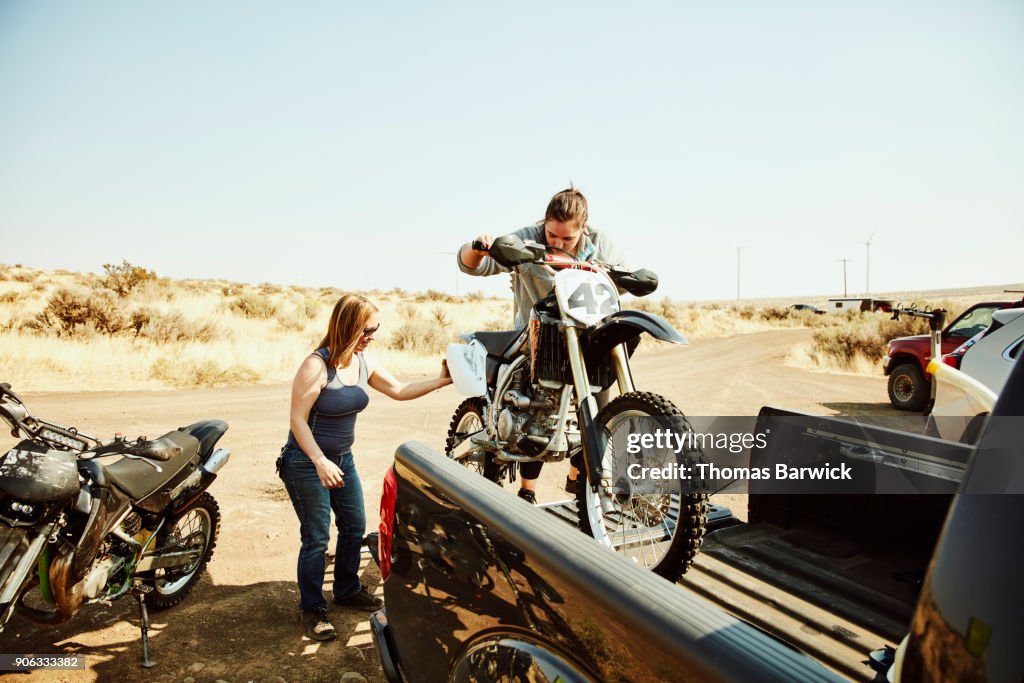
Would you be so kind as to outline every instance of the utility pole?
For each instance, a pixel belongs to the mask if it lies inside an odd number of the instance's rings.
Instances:
[[[871,290],[870,289],[870,251],[871,241],[877,232],[877,228],[864,243],[866,247],[866,282],[865,287],[866,289],[865,296],[870,297]]]
[[[847,270],[846,265],[848,262],[852,262],[852,259],[847,259],[837,259],[837,261],[843,263],[843,278],[844,286],[843,295],[845,299],[847,296]]]

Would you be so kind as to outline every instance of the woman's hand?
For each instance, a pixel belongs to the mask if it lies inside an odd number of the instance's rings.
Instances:
[[[332,461],[326,457],[322,457],[314,462],[317,472],[323,486],[328,489],[340,488],[345,486],[343,476],[339,467]]]
[[[475,245],[480,242],[484,247],[484,249],[473,249],[474,253],[481,257],[488,255],[488,251],[493,243],[494,239],[493,235],[486,233],[477,237],[473,240],[472,245]]]

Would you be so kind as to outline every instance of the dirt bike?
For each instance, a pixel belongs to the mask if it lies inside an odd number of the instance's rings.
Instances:
[[[454,412],[447,438],[445,454],[495,482],[514,477],[518,462],[582,460],[576,498],[580,528],[603,544],[673,581],[687,570],[699,550],[706,529],[707,496],[680,488],[670,494],[644,495],[630,490],[613,471],[609,435],[633,417],[669,417],[675,425],[690,429],[682,412],[666,397],[636,390],[628,362],[643,334],[678,345],[687,342],[665,319],[642,311],[620,309],[619,288],[638,297],[652,293],[657,287],[657,276],[648,270],[628,271],[594,261],[584,261],[558,254],[556,249],[510,235],[496,239],[487,253],[508,269],[531,263],[549,269],[554,281],[553,292],[533,307],[529,324],[523,329],[462,335],[467,344],[450,344],[447,361],[457,389],[467,397]],[[620,395],[599,409],[596,397],[616,383]]]
[[[83,605],[108,602],[131,593],[140,605],[143,665],[149,668],[148,609],[161,610],[177,604],[189,593],[203,572],[215,546],[220,520],[218,503],[206,490],[231,456],[227,448],[214,448],[228,427],[222,420],[204,420],[148,441],[144,436],[131,441],[117,434],[108,444],[81,432],[33,417],[19,396],[6,384],[0,384],[0,417],[20,441],[0,459],[0,632],[14,613],[44,625],[60,624],[72,618]]]

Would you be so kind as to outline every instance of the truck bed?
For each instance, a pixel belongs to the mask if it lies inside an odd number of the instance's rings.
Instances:
[[[726,612],[782,640],[847,677],[857,680],[872,680],[874,673],[867,663],[868,652],[887,646],[895,647],[904,636],[916,602],[921,577],[929,556],[927,552],[910,553],[882,548],[866,549],[862,543],[838,537],[829,530],[787,529],[767,523],[743,524],[727,508],[713,505],[709,509],[708,535],[694,564],[679,583]],[[567,500],[540,506],[569,525],[577,524],[575,500]]]
[[[390,572],[384,581],[385,607],[370,622],[388,680],[420,681],[485,679],[585,681],[727,680],[794,681],[841,680],[834,672],[689,591],[676,587],[594,542],[567,523],[566,506],[550,512],[563,515],[561,522],[421,444],[410,442],[399,447],[393,471],[396,492]]]

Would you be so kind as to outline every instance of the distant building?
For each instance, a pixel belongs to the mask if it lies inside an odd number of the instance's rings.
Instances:
[[[868,298],[860,297],[862,298],[833,298],[829,299],[825,311],[830,312],[859,311],[874,311],[891,312],[893,301],[888,299]]]

